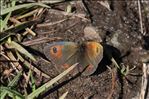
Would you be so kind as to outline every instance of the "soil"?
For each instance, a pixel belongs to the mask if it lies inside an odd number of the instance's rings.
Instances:
[[[68,76],[58,82],[60,84],[56,84],[50,89],[45,93],[38,97],[40,98],[49,99],[56,99],[68,90],[68,94],[66,99],[108,99],[106,98],[115,99],[137,99],[139,95],[140,91],[141,81],[142,67],[142,63],[140,59],[143,53],[147,52],[149,48],[149,44],[148,41],[149,35],[148,31],[147,26],[149,27],[149,23],[148,19],[145,15],[145,13],[142,13],[143,21],[145,23],[146,29],[144,27],[145,34],[140,33],[140,23],[138,9],[138,5],[137,1],[132,1],[128,2],[124,1],[112,1],[108,2],[110,6],[110,10],[108,9],[97,1],[89,0],[85,0],[83,6],[81,1],[75,1],[71,2],[59,3],[53,6],[52,9],[48,9],[43,15],[44,19],[43,23],[39,24],[52,23],[62,20],[66,19],[66,20],[57,24],[41,26],[38,24],[35,30],[36,30],[37,34],[37,38],[46,37],[52,38],[55,37],[61,37],[61,40],[55,40],[55,42],[60,41],[70,41],[77,42],[81,41],[84,36],[84,28],[87,26],[92,26],[96,28],[98,32],[102,39],[101,43],[104,48],[104,58],[100,63],[98,68],[94,74],[90,76],[84,76],[78,75],[74,77]],[[50,79],[43,79],[39,85],[53,78],[59,74],[54,66],[49,63],[45,62],[42,57],[38,57],[38,61],[34,64],[43,71],[51,77]],[[117,73],[116,68],[107,57],[107,53],[112,55],[118,63],[122,66],[129,66],[130,69],[134,67],[136,68],[130,71],[128,75],[124,76],[120,76],[120,73]],[[63,12],[70,3],[73,7],[74,15],[78,15],[80,14],[85,15],[85,18],[80,18],[79,16],[73,16],[65,15],[59,12]],[[43,54],[43,48],[48,44],[46,43],[37,45],[33,46],[33,48],[38,50]],[[143,5],[142,12],[146,6],[146,10],[148,2],[143,2],[142,5]],[[113,84],[116,87],[112,88]],[[107,66],[110,68],[112,69],[108,69]],[[51,41],[47,43],[52,43]],[[113,77],[115,80],[113,81]]]

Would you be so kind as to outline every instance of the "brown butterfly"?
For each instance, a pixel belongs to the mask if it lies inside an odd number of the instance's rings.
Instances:
[[[64,41],[62,42],[56,42],[52,44],[50,44],[44,48],[44,52],[45,56],[49,59],[55,64],[56,64],[57,69],[64,70],[68,68],[72,65],[76,63],[79,63],[78,70],[78,72],[80,72],[85,68],[86,68],[83,72],[82,74],[86,76],[89,75],[93,74],[96,70],[99,64],[103,57],[103,48],[101,44],[97,42],[91,41],[84,42],[80,44],[79,43],[69,42]]]

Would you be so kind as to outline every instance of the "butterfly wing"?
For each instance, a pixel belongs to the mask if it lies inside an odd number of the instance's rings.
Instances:
[[[81,54],[80,58],[82,56],[85,58],[81,58],[80,63],[83,67],[86,66],[87,66],[84,72],[83,71],[83,75],[87,75],[85,76],[93,74],[96,70],[98,66],[98,65],[102,59],[103,57],[103,48],[101,44],[96,42],[92,42],[94,41],[90,42],[85,42],[83,45],[84,52],[85,53]]]
[[[51,63],[54,63],[56,65],[57,69],[61,71],[68,68],[68,67],[77,62],[77,53],[78,47],[76,43],[72,42],[55,42],[57,43],[50,44],[44,48],[44,53],[47,58],[53,62]]]

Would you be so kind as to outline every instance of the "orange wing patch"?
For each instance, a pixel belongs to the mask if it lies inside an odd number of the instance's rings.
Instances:
[[[88,71],[93,71],[91,70],[95,67],[91,64],[89,64],[86,69]]]
[[[64,69],[67,69],[71,66],[68,64],[64,64],[62,65]]]
[[[56,45],[58,46],[54,46],[50,48],[50,52],[51,56],[56,58],[59,59],[62,57],[62,50],[63,46]]]
[[[62,65],[64,70],[68,69],[71,65],[70,65],[66,63]],[[73,70],[72,70],[68,73],[70,74],[74,74],[75,73],[75,69]]]
[[[102,51],[102,47],[99,43],[93,42],[88,42],[86,47],[87,47],[88,50],[90,55],[92,55],[94,58],[99,52],[100,54],[101,49]]]

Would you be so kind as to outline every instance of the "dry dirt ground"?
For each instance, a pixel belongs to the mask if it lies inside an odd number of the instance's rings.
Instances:
[[[84,28],[87,26],[91,26],[95,27],[102,39],[102,44],[104,48],[104,57],[95,73],[93,75],[85,77],[78,75],[74,77],[68,76],[61,80],[59,84],[55,84],[52,89],[48,90],[49,91],[43,94],[38,98],[51,99],[56,99],[68,90],[68,94],[66,99],[107,99],[108,97],[112,99],[137,99],[140,92],[141,79],[142,69],[142,64],[141,59],[142,55],[148,51],[149,47],[149,27],[149,13],[147,16],[147,10],[142,10],[142,15],[144,27],[145,34],[142,34],[140,30],[140,22],[138,9],[138,5],[137,1],[132,1],[128,2],[124,1],[113,1],[109,2],[110,10],[104,6],[98,1],[88,0],[84,0],[84,4],[80,1],[69,2],[57,4],[52,7],[52,9],[47,10],[43,15],[44,19],[43,23],[37,24],[36,31],[38,35],[37,38],[48,37],[50,38],[59,37],[62,39],[54,41],[68,41],[79,42],[84,36]],[[55,77],[58,73],[54,66],[46,62],[40,57],[38,55],[38,60],[35,64],[40,69],[52,77],[49,79],[45,79],[37,78],[38,86],[49,80]],[[107,57],[107,52],[111,54],[121,66],[129,66],[130,69],[135,67],[129,74],[124,77],[120,76],[120,74],[115,71],[115,67],[111,63],[111,62]],[[69,4],[73,6],[72,11],[76,14],[72,15],[64,15],[67,13],[63,13]],[[43,48],[48,44],[46,43],[37,45],[34,45],[33,48],[43,53]],[[149,2],[145,2],[141,3],[143,9],[149,9],[147,5]],[[46,23],[51,23],[47,26]],[[114,80],[113,82],[113,78],[117,78]],[[111,70],[106,67],[108,66]]]

